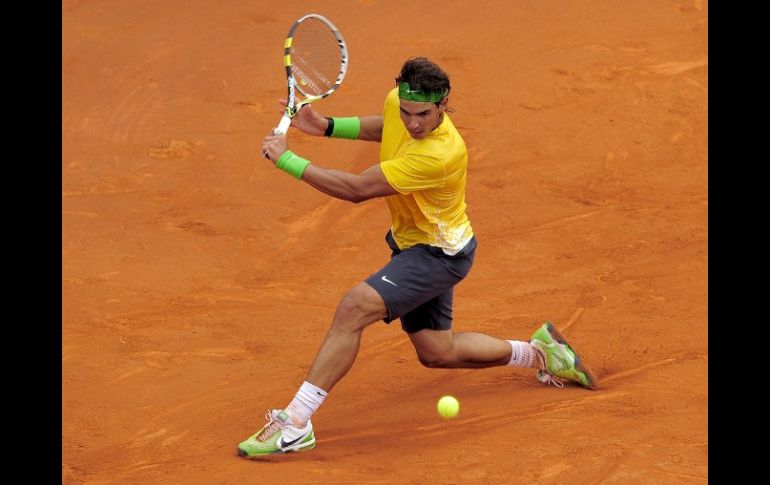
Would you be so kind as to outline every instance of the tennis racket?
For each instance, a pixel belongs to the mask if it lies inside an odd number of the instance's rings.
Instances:
[[[277,127],[273,130],[273,134],[283,134],[287,132],[294,115],[305,105],[329,96],[340,86],[346,74],[348,63],[348,55],[346,43],[336,26],[325,17],[317,14],[307,14],[294,22],[289,30],[284,46],[284,65],[287,77],[288,93],[286,110]],[[297,99],[298,91],[305,99]]]

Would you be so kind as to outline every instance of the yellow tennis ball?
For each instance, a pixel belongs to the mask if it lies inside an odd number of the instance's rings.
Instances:
[[[459,402],[456,398],[452,396],[447,395],[440,398],[437,405],[437,409],[439,414],[443,417],[447,419],[453,418],[458,415],[460,406]]]

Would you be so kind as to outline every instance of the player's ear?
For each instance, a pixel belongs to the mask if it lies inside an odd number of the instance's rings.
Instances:
[[[445,97],[439,102],[438,107],[439,111],[445,111],[446,108],[448,103],[448,97],[449,96]]]

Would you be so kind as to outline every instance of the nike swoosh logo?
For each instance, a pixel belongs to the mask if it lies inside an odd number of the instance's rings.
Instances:
[[[281,438],[280,443],[281,448],[285,448],[290,446],[294,444],[305,437],[306,436],[301,436],[289,442],[288,442]]]
[[[398,285],[393,282],[387,278],[388,277],[383,275],[381,278],[381,280],[386,282],[392,285],[397,287]]]

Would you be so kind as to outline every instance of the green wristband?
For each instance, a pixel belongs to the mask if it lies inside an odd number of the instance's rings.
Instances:
[[[335,117],[334,120],[333,130],[330,137],[352,139],[354,140],[358,138],[360,131],[360,119],[357,117],[345,117],[339,118]]]
[[[301,179],[303,173],[306,168],[311,162],[295,154],[291,151],[287,149],[279,158],[276,162],[276,167],[292,175],[297,179]]]

